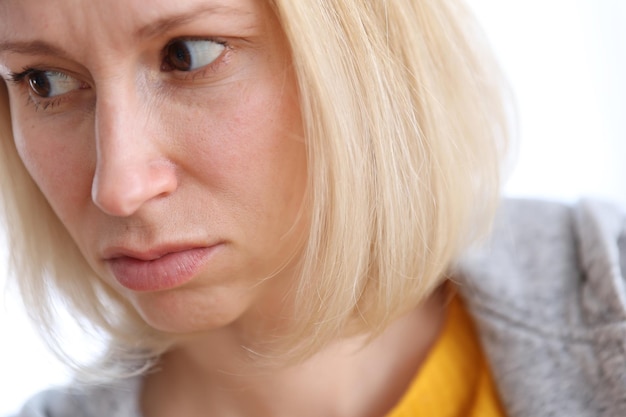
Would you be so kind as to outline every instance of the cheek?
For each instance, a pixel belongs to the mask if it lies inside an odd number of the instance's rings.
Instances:
[[[169,125],[185,126],[186,133],[170,132],[187,142],[187,153],[180,163],[190,170],[210,181],[217,191],[235,197],[232,192],[242,188],[248,191],[234,194],[250,197],[269,188],[275,191],[281,191],[283,182],[290,182],[304,176],[306,172],[306,157],[298,103],[294,91],[284,87],[290,83],[283,77],[274,75],[261,79],[231,84],[190,112],[188,108],[180,112],[178,120],[172,121]]]
[[[234,113],[232,121],[227,127],[227,135],[230,139],[228,149],[224,151],[225,158],[219,172],[230,172],[232,178],[237,178],[240,187],[250,190],[249,195],[256,195],[259,200],[255,202],[257,209],[264,209],[266,215],[284,215],[276,207],[284,206],[288,211],[292,207],[284,205],[292,200],[300,200],[303,192],[306,175],[306,155],[297,106],[289,97],[275,95],[265,91],[260,91],[255,95],[248,96],[246,101],[242,102]],[[267,209],[268,204],[272,206],[272,210]]]
[[[191,132],[197,132],[193,142],[199,147],[188,156],[195,162],[186,164],[188,170],[196,170],[196,178],[201,178],[215,200],[220,201],[223,209],[222,218],[230,219],[241,232],[246,246],[253,251],[267,251],[271,248],[284,252],[287,245],[293,249],[294,241],[287,234],[302,235],[301,227],[294,228],[294,224],[301,210],[307,181],[306,153],[298,103],[294,91],[286,91],[283,77],[264,83],[250,83],[231,87],[238,93],[219,98],[222,106],[218,112],[197,111],[189,120],[193,120]]]
[[[85,205],[85,191],[90,196],[90,165],[89,151],[85,146],[85,140],[81,141],[82,133],[74,124],[72,128],[63,125],[59,127],[54,123],[41,123],[37,124],[18,114],[13,119],[14,135],[16,148],[20,157],[29,173],[63,223],[71,229],[72,221]]]

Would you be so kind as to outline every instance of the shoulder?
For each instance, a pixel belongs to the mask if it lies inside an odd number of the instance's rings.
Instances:
[[[112,384],[94,385],[81,386],[76,384],[67,387],[48,390],[40,393],[29,400],[15,417],[65,417],[69,416],[78,417],[140,417],[138,402],[140,380],[136,378]]]
[[[540,320],[563,318],[565,307],[571,314],[571,303],[577,303],[582,316],[569,318],[572,325],[587,325],[597,322],[626,319],[626,292],[622,264],[626,258],[626,219],[622,210],[616,206],[597,201],[585,200],[572,205],[552,202],[527,200],[505,200],[497,217],[491,237],[480,249],[470,251],[459,263],[467,295],[479,302],[483,300],[514,307],[532,314],[538,314]]]
[[[470,252],[460,261],[457,273],[460,290],[477,323],[483,344],[505,403],[513,415],[566,415],[591,416],[626,415],[626,278],[626,221],[622,210],[612,205],[594,201],[582,201],[573,205],[539,201],[507,200],[503,205],[495,223],[492,236],[481,248]]]

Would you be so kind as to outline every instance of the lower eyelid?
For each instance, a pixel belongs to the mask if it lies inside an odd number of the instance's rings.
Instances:
[[[80,96],[75,96],[76,92],[80,94],[81,90],[91,89],[91,86],[85,83],[86,88],[81,88],[72,90],[66,93],[57,95],[52,97],[41,97],[36,95],[30,90],[22,90],[27,97],[28,104],[33,106],[35,111],[49,111],[59,106],[66,104],[70,104],[74,100],[80,100],[75,103],[82,103]],[[86,109],[88,108],[85,104],[81,104],[80,107]]]

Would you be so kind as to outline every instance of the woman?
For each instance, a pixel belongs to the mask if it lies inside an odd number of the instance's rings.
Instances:
[[[0,69],[7,88],[2,93],[2,184],[15,273],[25,301],[53,347],[63,354],[54,333],[53,296],[60,296],[78,318],[109,337],[101,362],[77,368],[84,379],[96,376],[101,383],[42,393],[27,404],[20,415],[143,416],[242,416],[593,415],[626,413],[622,327],[612,326],[624,316],[616,243],[622,224],[616,213],[589,205],[576,209],[529,203],[506,204],[498,218],[490,250],[468,253],[469,244],[488,228],[498,197],[500,164],[507,148],[506,98],[500,78],[468,14],[459,2],[399,0],[367,3],[348,0],[303,1],[217,0],[111,0],[87,3],[65,0],[3,0],[0,4]],[[575,244],[589,247],[581,258],[574,252]],[[578,271],[580,260],[591,268]]]

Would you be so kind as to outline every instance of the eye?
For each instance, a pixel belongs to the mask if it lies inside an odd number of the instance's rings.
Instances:
[[[201,68],[210,64],[214,61],[221,55],[225,48],[224,44],[210,40],[189,40],[179,39],[173,41],[167,45],[164,51],[164,58],[162,66],[162,70],[167,71],[180,71],[189,72]]]
[[[43,98],[50,98],[55,97],[83,87],[83,83],[72,77],[64,73],[55,71],[49,71],[31,70],[25,77],[32,92],[36,95]]]

